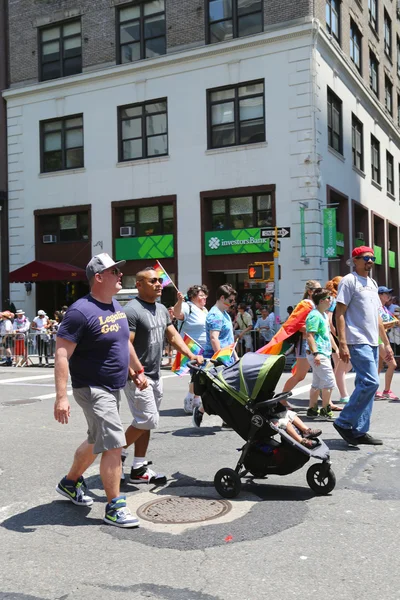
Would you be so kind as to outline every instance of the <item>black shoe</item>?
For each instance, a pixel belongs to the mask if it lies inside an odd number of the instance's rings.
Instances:
[[[192,416],[192,423],[193,427],[200,428],[203,418],[203,414],[205,414],[200,411],[199,407],[195,407]]]
[[[379,439],[374,437],[367,433],[365,433],[365,434],[361,436],[356,438],[356,440],[357,444],[374,445],[383,445],[383,441]]]
[[[358,441],[360,438],[355,437],[350,429],[344,428],[340,426],[335,423],[333,423],[333,427],[337,430],[340,436],[350,445],[357,446],[359,442]]]

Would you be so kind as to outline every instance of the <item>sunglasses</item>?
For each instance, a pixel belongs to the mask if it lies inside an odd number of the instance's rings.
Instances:
[[[377,261],[375,256],[363,256],[361,257],[356,257],[357,261],[359,259],[363,259],[366,263],[370,261],[373,262]]]
[[[160,278],[155,277],[153,278],[147,278],[147,281],[151,284],[153,285],[157,283],[163,284],[164,279],[160,277]]]
[[[115,267],[115,268],[108,270],[102,272],[101,274],[107,273],[111,273],[112,275],[117,276],[121,275],[122,272],[121,271],[118,267]]]

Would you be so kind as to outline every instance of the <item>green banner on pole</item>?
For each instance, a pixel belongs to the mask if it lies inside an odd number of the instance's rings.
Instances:
[[[389,267],[392,268],[396,268],[396,252],[388,250]]]
[[[344,254],[344,234],[340,232],[336,232],[336,245],[337,255],[339,256],[343,256]]]
[[[336,209],[332,208],[323,209],[324,237],[324,257],[328,258],[332,258],[337,256],[337,242],[336,219]]]
[[[378,246],[374,245],[373,247],[374,251],[374,254],[376,258],[375,264],[380,265],[382,264],[382,248]]]
[[[131,237],[119,238],[115,240],[116,256],[116,260],[154,259],[163,258],[170,258],[174,256],[174,236],[171,234],[165,234],[167,235],[155,236]]]
[[[301,257],[304,258],[306,257],[306,247],[305,226],[305,207],[300,206],[300,219],[301,241]]]
[[[360,247],[364,245],[365,245],[365,241],[362,239],[360,239],[356,238],[355,241],[355,247]]]
[[[270,240],[267,238],[261,238],[260,232],[260,228],[249,228],[247,229],[219,230],[209,231],[205,232],[205,255],[208,256],[233,254],[271,252]]]

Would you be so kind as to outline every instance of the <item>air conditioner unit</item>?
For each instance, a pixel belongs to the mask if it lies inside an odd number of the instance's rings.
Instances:
[[[135,234],[135,228],[131,226],[123,226],[121,227],[120,228],[120,236],[123,237],[127,237],[134,236]]]
[[[363,232],[357,232],[356,235],[356,239],[363,240],[364,240],[364,236]]]
[[[47,244],[52,243],[56,243],[57,241],[57,237],[56,235],[52,235],[48,234],[50,235],[43,235],[43,243]]]

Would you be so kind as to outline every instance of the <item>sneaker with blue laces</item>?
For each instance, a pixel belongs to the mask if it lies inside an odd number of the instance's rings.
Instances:
[[[103,521],[108,524],[118,527],[125,528],[133,528],[139,526],[139,521],[136,516],[133,516],[126,505],[126,495],[122,495],[112,499],[112,501],[106,505],[105,514]]]
[[[65,477],[59,482],[56,488],[57,492],[68,499],[76,505],[81,506],[91,506],[93,503],[93,498],[85,494],[84,491],[88,488],[82,475],[76,482],[69,480]]]

